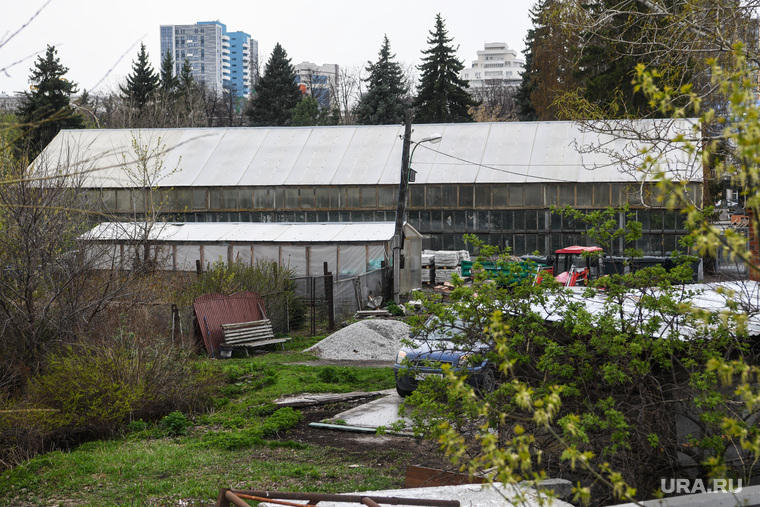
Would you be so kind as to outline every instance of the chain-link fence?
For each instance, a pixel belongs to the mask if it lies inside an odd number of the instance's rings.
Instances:
[[[331,322],[339,322],[351,317],[358,311],[370,308],[381,303],[388,292],[387,279],[388,270],[383,268],[357,276],[336,281],[332,275],[320,276],[299,277],[294,279],[296,287],[295,294],[303,305],[296,310],[305,311],[304,319],[314,335],[317,327],[325,325],[329,327]]]

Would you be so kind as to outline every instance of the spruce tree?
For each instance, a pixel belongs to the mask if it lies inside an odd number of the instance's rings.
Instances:
[[[358,124],[369,125],[398,124],[403,123],[407,106],[406,100],[408,89],[405,85],[402,69],[398,63],[394,61],[395,55],[391,54],[389,41],[386,34],[376,64],[368,63],[367,71],[369,75],[366,81],[368,85],[367,90],[360,99],[356,107],[355,112]]]
[[[148,61],[148,55],[144,43],[141,43],[137,61],[133,61],[132,72],[126,79],[126,86],[120,84],[120,89],[124,100],[128,102],[138,110],[142,110],[152,99],[154,94],[159,87],[160,79]]]
[[[303,95],[295,81],[296,73],[285,50],[277,43],[265,67],[264,74],[254,88],[254,96],[247,111],[252,126],[287,126],[291,124],[294,110]]]
[[[16,145],[19,154],[28,155],[30,159],[36,157],[61,129],[84,128],[84,122],[82,116],[76,113],[75,109],[71,104],[71,95],[77,92],[77,84],[64,78],[70,69],[61,65],[55,47],[48,45],[44,56],[38,56],[35,66],[31,69],[30,80],[33,84],[31,92],[24,92],[17,114],[24,127],[23,135],[18,138]]]
[[[174,60],[170,50],[167,50],[163,56],[161,64],[160,75],[160,87],[163,93],[168,96],[176,92],[179,85],[179,79],[175,76],[174,69]]]
[[[424,56],[422,65],[417,66],[421,73],[416,97],[413,104],[415,108],[415,121],[419,123],[435,123],[468,122],[474,121],[469,108],[478,106],[479,102],[468,93],[469,84],[458,76],[465,65],[455,57],[456,49],[451,46],[453,39],[448,37],[444,22],[439,14],[436,15],[435,31],[431,31],[428,40],[429,48],[423,51]]]

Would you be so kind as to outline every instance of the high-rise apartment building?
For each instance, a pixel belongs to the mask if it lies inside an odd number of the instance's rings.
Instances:
[[[335,96],[337,89],[339,70],[339,66],[335,64],[324,64],[319,66],[311,62],[303,62],[294,66],[296,73],[296,82],[301,88],[302,92],[313,96],[319,104],[321,108],[330,108],[335,101]]]
[[[472,61],[472,66],[461,71],[460,77],[469,82],[470,87],[474,92],[478,88],[501,85],[516,87],[520,85],[522,72],[524,67],[524,60],[517,58],[517,51],[508,48],[507,44],[502,42],[485,43],[484,50],[476,52],[479,59]]]
[[[205,83],[211,90],[220,93],[224,90],[233,90],[237,97],[249,97],[258,76],[258,42],[245,32],[227,32],[226,25],[218,21],[210,21],[187,25],[161,25],[160,30],[161,53],[163,57],[168,50],[172,53],[175,63],[175,76],[180,73],[186,59],[192,68],[194,78]]]

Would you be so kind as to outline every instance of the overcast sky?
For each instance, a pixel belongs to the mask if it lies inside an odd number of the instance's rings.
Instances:
[[[228,31],[244,31],[258,41],[261,66],[265,65],[276,42],[280,42],[294,65],[307,60],[317,64],[333,63],[346,68],[357,68],[377,59],[384,35],[388,36],[396,61],[404,65],[418,65],[437,14],[441,14],[454,46],[459,46],[458,57],[468,67],[486,42],[505,42],[523,58],[524,39],[530,24],[529,10],[536,0],[387,0],[372,2],[357,0],[290,1],[230,0],[31,0],[24,2],[1,0],[5,5],[0,23],[0,70],[0,92],[9,94],[28,89],[28,77],[37,55],[44,52],[47,44],[55,46],[62,64],[70,69],[67,78],[79,84],[79,90],[104,91],[111,89],[129,73],[141,42],[145,43],[152,64],[157,71],[160,65],[159,27],[163,24],[192,24],[196,22],[218,20],[226,25]]]

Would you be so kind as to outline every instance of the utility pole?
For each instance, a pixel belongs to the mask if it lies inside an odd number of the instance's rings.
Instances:
[[[400,283],[400,270],[403,228],[404,219],[406,207],[406,197],[408,185],[410,148],[411,143],[412,121],[412,115],[410,110],[407,110],[405,119],[400,177],[394,236],[393,241],[393,299],[395,303],[399,303]]]

